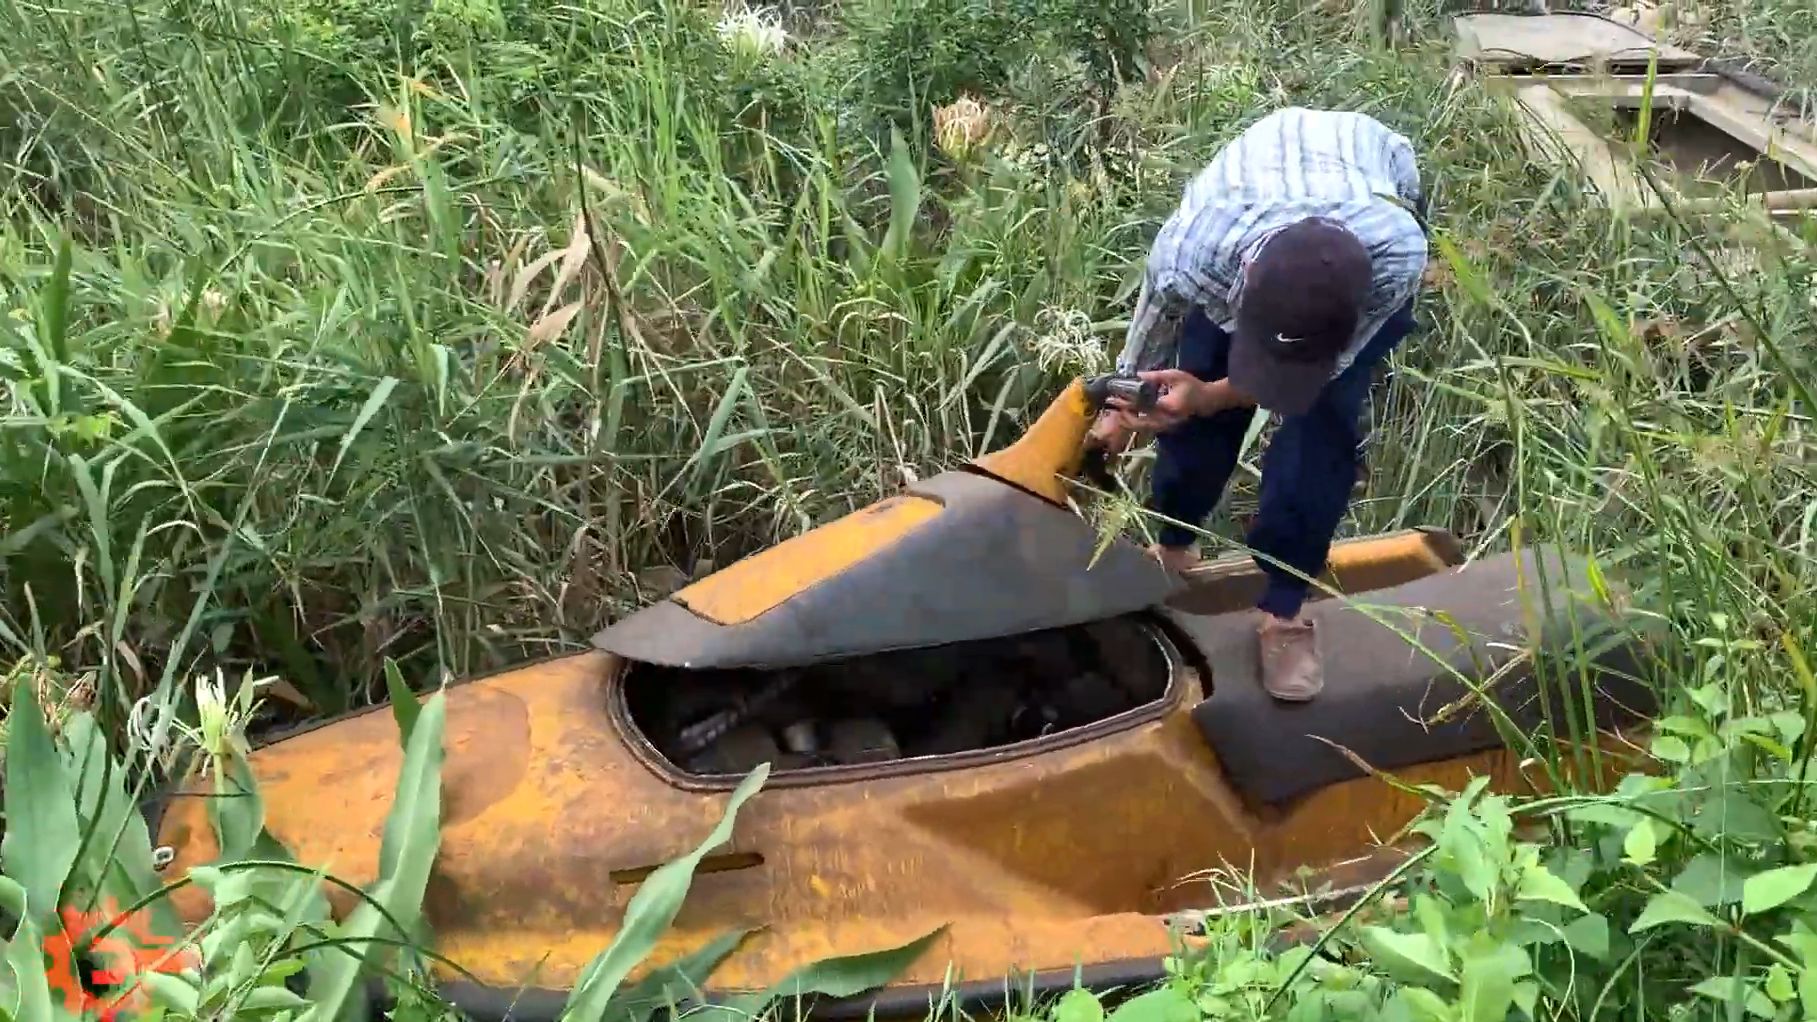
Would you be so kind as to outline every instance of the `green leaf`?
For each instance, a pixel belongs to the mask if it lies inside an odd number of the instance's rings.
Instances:
[[[1384,1006],[1383,1019],[1404,1019],[1410,1022],[1451,1022],[1459,1017],[1451,1004],[1434,992],[1420,987],[1401,987]]]
[[[1528,980],[1516,984],[1514,994],[1515,1003],[1524,1016],[1530,1019],[1537,1018],[1536,1010],[1539,993],[1539,985],[1535,982]]]
[[[679,1006],[682,1001],[700,997],[706,981],[718,967],[755,930],[737,929],[728,932],[670,963],[650,971],[634,984],[615,995],[605,1015],[616,1022],[645,1022],[659,1010]]]
[[[43,294],[42,321],[44,344],[60,365],[67,365],[71,362],[68,338],[70,285],[73,249],[69,235],[65,233],[60,235],[52,273],[46,282]]]
[[[1199,1022],[1200,1014],[1193,1000],[1179,988],[1170,984],[1137,996],[1125,1002],[1108,1015],[1108,1022]]]
[[[924,955],[947,930],[942,926],[896,947],[824,959],[796,970],[777,983],[765,997],[765,1003],[776,999],[822,995],[838,998],[854,996],[884,985],[895,979]]]
[[[679,911],[689,889],[695,869],[708,852],[730,840],[739,808],[760,788],[768,776],[769,766],[766,762],[751,772],[731,794],[719,824],[689,853],[661,866],[645,879],[630,900],[617,936],[583,971],[561,1013],[562,1022],[600,1022],[625,976],[647,957]]]
[[[15,1022],[52,1022],[54,1016],[50,989],[45,969],[45,955],[41,934],[30,918],[21,921],[12,939],[6,946],[6,960],[11,969],[19,1000]],[[33,687],[29,684],[18,686],[15,692]],[[15,703],[14,710],[16,714],[19,704]]]
[[[63,729],[75,761],[76,789],[80,797],[79,813],[89,836],[81,858],[71,870],[78,883],[86,880],[92,890],[104,890],[125,901],[134,901],[156,890],[160,883],[152,864],[153,850],[145,818],[125,788],[125,769],[109,752],[106,740],[91,713],[74,713]],[[175,932],[176,920],[165,899],[158,899],[145,906],[157,932]]]
[[[899,259],[906,253],[921,202],[921,184],[909,147],[898,129],[891,128],[891,148],[887,176],[890,195],[890,221],[882,247],[888,258]]]
[[[1672,889],[1680,891],[1706,907],[1712,908],[1736,903],[1741,901],[1743,886],[1749,875],[1733,858],[1715,852],[1703,852],[1692,858],[1671,884]]]
[[[688,1012],[689,1022],[747,1022],[762,1015],[764,1007],[779,1000],[791,1001],[812,996],[850,997],[887,984],[920,958],[945,931],[943,926],[895,948],[843,956],[830,957],[795,970],[765,991],[727,998],[711,1007]]]
[[[1370,925],[1362,928],[1360,936],[1364,949],[1385,972],[1406,982],[1429,983],[1434,977],[1450,980],[1456,979],[1444,948],[1426,934],[1402,934],[1381,926]]]
[[[1052,1011],[1052,1022],[1105,1022],[1105,1011],[1097,996],[1090,989],[1074,988],[1061,997]]]
[[[1516,982],[1532,973],[1531,963],[1525,951],[1512,945],[1483,939],[1463,955],[1461,968],[1460,997],[1463,1022],[1503,1022],[1514,1002]]]
[[[179,975],[149,971],[137,977],[153,1003],[171,1012],[184,1016],[196,1016],[201,1002],[201,991],[187,979]]]
[[[26,897],[26,890],[15,881],[0,875],[0,912],[14,918],[20,918],[25,915]]]
[[[1743,885],[1742,900],[1743,911],[1748,914],[1766,911],[1779,906],[1804,893],[1817,878],[1817,864],[1802,864],[1768,870],[1747,879]]]
[[[1535,900],[1553,903],[1582,912],[1588,911],[1577,894],[1564,881],[1541,864],[1534,862],[1528,865],[1524,871],[1516,893],[1516,900]]]
[[[1771,1000],[1758,989],[1744,982],[1740,975],[1708,978],[1691,987],[1690,992],[1727,1004],[1733,1004],[1739,1001],[1748,1013],[1761,1018],[1772,1019],[1776,1013]]]
[[[81,838],[76,806],[65,765],[51,738],[34,683],[15,684],[7,720],[5,767],[5,835],[0,841],[0,871],[25,888],[28,917],[42,926],[55,918],[63,885],[74,864]]]
[[[1663,734],[1654,738],[1651,744],[1651,752],[1654,757],[1666,762],[1682,764],[1690,761],[1691,753],[1689,745],[1681,738],[1674,735]]]
[[[231,755],[222,760],[224,789],[206,802],[216,834],[220,851],[216,862],[227,863],[240,861],[250,857],[264,831],[264,806],[255,777],[243,756]]]
[[[393,715],[399,729],[401,742],[407,747],[413,727],[421,712],[421,704],[405,681],[399,668],[393,659],[386,656],[383,667],[389,700]]]
[[[307,1007],[308,1001],[283,986],[260,986],[249,991],[239,1003],[240,1009],[254,1011],[267,1011],[294,1010]]]
[[[1720,921],[1695,901],[1681,892],[1668,890],[1654,895],[1629,929],[1629,933],[1635,933],[1669,923],[1680,923],[1710,927],[1720,926]]]
[[[1763,990],[1776,1002],[1783,1003],[1793,1000],[1797,995],[1797,991],[1789,974],[1782,963],[1774,962],[1769,968]]]
[[[394,377],[387,375],[381,379],[362,406],[349,428],[342,438],[335,458],[328,474],[331,479],[359,434],[375,414],[380,410],[399,381]]]
[[[1777,816],[1762,806],[1737,786],[1726,786],[1715,793],[1696,810],[1693,820],[1694,830],[1699,836],[1757,843],[1772,843],[1784,840],[1784,829]]]
[[[1592,913],[1581,917],[1563,927],[1564,938],[1569,946],[1575,951],[1593,959],[1602,960],[1607,958],[1610,946],[1610,927],[1606,916]]]
[[[1654,829],[1654,821],[1650,818],[1643,817],[1630,829],[1623,842],[1624,861],[1639,866],[1645,866],[1650,864],[1656,859],[1657,839]]]
[[[377,947],[372,941],[389,927],[381,907],[407,931],[398,937],[408,939],[419,916],[431,868],[439,848],[445,693],[437,691],[424,706],[408,744],[382,840],[379,877],[370,892],[371,902],[362,901],[333,935],[349,942],[358,953],[325,955],[311,979],[310,994],[315,1003],[304,1017],[312,1022],[340,1022],[345,1019],[363,1017],[366,1001],[354,995],[361,968]]]

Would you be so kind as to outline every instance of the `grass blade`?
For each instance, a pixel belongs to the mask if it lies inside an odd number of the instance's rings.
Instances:
[[[7,715],[5,814],[6,831],[0,842],[0,864],[5,875],[25,888],[28,920],[48,926],[57,916],[62,888],[74,864],[81,841],[80,825],[70,779],[48,729],[36,681],[29,675],[14,686],[11,707]]]
[[[648,956],[680,910],[698,864],[710,851],[730,841],[739,809],[761,788],[770,771],[767,763],[753,770],[729,797],[721,820],[703,841],[688,854],[661,866],[645,880],[630,900],[618,936],[585,968],[562,1013],[563,1022],[601,1022],[625,976]]]

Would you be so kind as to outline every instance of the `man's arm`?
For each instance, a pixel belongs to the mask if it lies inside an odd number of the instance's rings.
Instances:
[[[1388,159],[1397,195],[1413,206],[1415,216],[1424,230],[1428,220],[1428,199],[1420,177],[1416,153],[1410,141],[1398,133],[1390,135],[1388,146]]]
[[[1155,368],[1170,360],[1177,344],[1181,317],[1177,304],[1166,287],[1156,283],[1152,276],[1145,272],[1142,288],[1129,324],[1124,347],[1116,362],[1117,372],[1130,375],[1141,370]]]

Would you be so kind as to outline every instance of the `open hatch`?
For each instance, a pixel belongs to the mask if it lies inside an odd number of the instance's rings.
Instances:
[[[740,668],[697,670],[648,664],[630,664],[622,680],[623,717],[676,771],[695,776],[735,778],[768,761],[778,773],[823,768],[855,767],[1000,750],[1041,739],[1080,736],[1141,717],[1143,708],[1159,710],[1175,672],[1174,658],[1152,624],[1135,614],[1081,625],[920,649],[885,652],[793,668]]]

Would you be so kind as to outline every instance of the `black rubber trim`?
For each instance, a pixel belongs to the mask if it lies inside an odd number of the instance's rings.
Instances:
[[[1149,986],[1166,977],[1162,958],[1123,959],[1073,968],[1053,969],[999,979],[968,982],[950,986],[935,984],[894,986],[846,998],[820,998],[804,1001],[798,1017],[819,1022],[852,1022],[867,1019],[923,1019],[930,1015],[930,1006],[956,1007],[967,1013],[991,1012],[1022,1006],[1027,1000],[1050,997],[1080,986],[1102,995],[1137,993],[1129,988]],[[569,995],[568,991],[543,988],[506,989],[456,981],[438,984],[438,992],[474,1022],[553,1022],[558,1019]],[[708,991],[709,1003],[726,995]],[[388,1007],[388,1002],[375,999],[375,1006]]]

